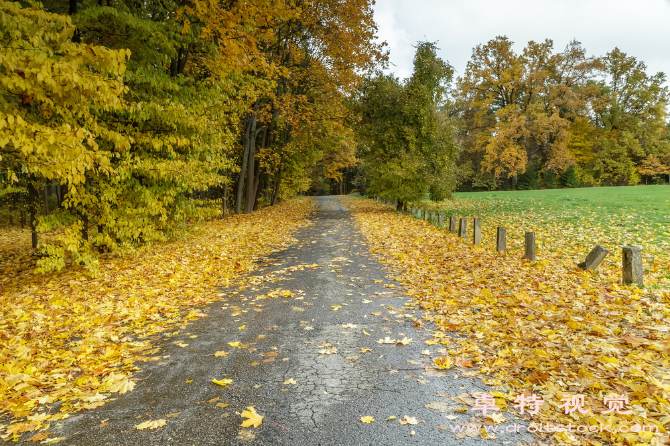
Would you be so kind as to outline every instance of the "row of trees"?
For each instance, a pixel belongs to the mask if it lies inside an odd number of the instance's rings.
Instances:
[[[362,162],[356,184],[371,193],[403,202],[428,194],[438,201],[457,187],[466,190],[509,188],[527,189],[603,185],[626,185],[663,179],[670,174],[670,128],[667,121],[668,90],[663,73],[649,75],[644,63],[616,48],[601,58],[589,56],[579,42],[573,41],[561,52],[554,51],[552,41],[531,42],[518,54],[513,49],[513,43],[505,37],[499,37],[474,49],[463,76],[452,82],[452,69],[437,57],[435,45],[424,42],[417,45],[414,74],[402,83],[392,75],[377,74],[368,79],[355,103],[361,122],[358,133]]]
[[[562,175],[572,168],[579,181],[586,185],[615,185],[638,184],[641,175],[652,177],[670,173],[670,135],[667,124],[668,91],[663,73],[648,75],[644,63],[616,48],[601,58],[588,56],[586,50],[574,40],[561,52],[554,52],[551,40],[540,43],[529,42],[520,54],[514,53],[511,40],[499,37],[475,49],[462,78],[458,79],[455,96],[461,120],[460,130],[463,152],[459,162],[472,186],[496,188],[507,178],[516,187],[518,174],[541,172],[545,176]]]
[[[352,113],[346,102],[364,73],[385,60],[382,46],[374,43],[376,29],[369,0],[260,0],[244,1],[170,0],[134,2],[129,0],[47,0],[43,3],[0,1],[0,166],[2,210],[12,220],[16,215],[32,226],[33,246],[39,250],[38,272],[62,268],[69,259],[95,270],[97,255],[103,251],[123,251],[178,235],[190,221],[222,215],[231,206],[235,212],[251,212],[260,205],[272,204],[309,187],[315,172],[334,181],[341,181],[343,171],[356,163]]]

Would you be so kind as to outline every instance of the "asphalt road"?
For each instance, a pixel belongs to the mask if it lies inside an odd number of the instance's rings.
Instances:
[[[515,445],[529,437],[516,433],[500,433],[494,441],[476,436],[455,437],[450,426],[470,420],[473,412],[452,411],[465,406],[449,398],[460,394],[489,390],[477,379],[462,376],[459,370],[435,371],[431,365],[439,345],[426,346],[423,341],[430,338],[428,328],[416,328],[411,318],[421,315],[384,267],[370,253],[351,216],[336,197],[317,198],[319,209],[313,217],[314,224],[297,233],[299,243],[265,261],[247,288],[233,295],[234,289],[221,290],[222,299],[202,309],[208,316],[190,324],[176,336],[163,336],[155,341],[165,359],[143,363],[136,388],[98,409],[66,419],[51,428],[56,434],[67,438],[58,444],[79,445],[210,445],[256,444],[318,445],[497,444]],[[241,428],[241,412],[250,405],[265,419],[258,428]],[[166,425],[153,430],[135,430],[134,426],[150,419],[166,419]],[[408,337],[415,341],[405,345],[381,344],[376,341],[387,337],[398,340]],[[420,424],[404,425],[399,422],[405,415],[415,418]],[[232,379],[233,383],[224,387],[212,383],[212,379]],[[359,419],[371,415],[375,421],[366,425]],[[277,297],[255,299],[274,291]],[[226,357],[212,355],[218,351],[230,352]],[[291,297],[284,297],[280,290],[288,290]],[[432,356],[421,354],[427,348]],[[237,348],[227,344],[241,342]]]

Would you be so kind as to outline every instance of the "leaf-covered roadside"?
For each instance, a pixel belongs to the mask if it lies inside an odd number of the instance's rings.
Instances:
[[[407,216],[396,215],[388,208],[368,200],[350,198],[346,201],[372,250],[391,266],[408,290],[426,311],[424,318],[438,324],[433,342],[460,346],[450,352],[456,363],[468,368],[470,375],[482,375],[485,383],[500,388],[495,397],[499,406],[514,413],[513,402],[519,394],[537,394],[546,400],[534,422],[594,425],[656,425],[659,432],[621,433],[598,432],[591,435],[566,432],[553,434],[553,440],[560,443],[585,444],[663,444],[670,440],[665,430],[670,423],[670,334],[668,324],[670,294],[651,297],[642,290],[604,281],[596,274],[580,271],[569,262],[558,258],[559,252],[540,262],[527,262],[516,256],[505,256],[481,247],[474,247],[466,240]],[[603,415],[603,398],[612,393],[628,396],[630,415]],[[584,394],[588,412],[566,415],[560,407],[562,396]],[[449,332],[467,335],[455,338]]]
[[[291,243],[293,231],[309,223],[305,218],[312,210],[312,200],[297,199],[247,215],[239,215],[206,223],[199,227],[194,235],[175,243],[155,246],[141,256],[109,259],[102,262],[100,275],[91,279],[83,269],[69,269],[47,277],[14,271],[0,294],[0,437],[6,439],[17,438],[23,434],[49,428],[49,424],[67,417],[71,412],[98,407],[114,392],[124,393],[136,386],[129,376],[138,369],[134,362],[161,358],[152,356],[150,336],[205,315],[195,307],[219,298],[216,287],[226,286],[254,268],[254,261]],[[5,273],[12,270],[8,265],[0,265]]]

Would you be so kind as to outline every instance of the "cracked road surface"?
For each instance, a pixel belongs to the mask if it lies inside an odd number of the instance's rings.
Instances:
[[[411,317],[420,317],[420,312],[388,273],[371,255],[349,212],[337,197],[318,197],[314,224],[295,234],[299,242],[263,262],[244,290],[225,289],[221,300],[202,308],[208,316],[190,324],[173,336],[161,336],[153,343],[161,348],[157,355],[170,356],[162,360],[143,363],[136,388],[93,411],[71,417],[54,426],[56,433],[67,438],[59,444],[82,445],[222,445],[245,444],[333,445],[478,444],[515,444],[526,437],[519,434],[498,434],[498,440],[488,441],[476,436],[456,439],[449,425],[468,422],[469,415],[452,410],[465,407],[448,396],[488,390],[480,381],[461,375],[459,370],[437,371],[431,365],[437,350],[448,346],[423,344],[430,334],[426,328],[416,328]],[[265,419],[259,428],[241,429],[241,412],[252,405]],[[166,419],[168,424],[155,430],[138,431],[132,427],[150,419]],[[405,345],[381,344],[376,341],[387,337],[398,340],[408,337],[415,341]],[[419,425],[401,425],[398,421],[405,415],[418,419]],[[222,387],[212,383],[212,379],[233,379],[232,384]],[[441,401],[444,412],[424,406]],[[375,422],[363,425],[361,416],[374,416]],[[218,351],[228,352],[227,356],[213,356]],[[432,355],[421,355],[427,348]],[[459,417],[452,421],[444,416]]]

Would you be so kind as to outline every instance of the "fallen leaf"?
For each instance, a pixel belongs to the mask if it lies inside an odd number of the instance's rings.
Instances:
[[[425,407],[433,410],[437,410],[443,413],[451,411],[451,407],[445,403],[443,402],[432,402],[426,405],[425,406]]]
[[[286,380],[285,380],[283,384],[286,385],[292,385],[297,384],[297,380],[296,382],[295,379],[291,378]]]
[[[441,369],[449,369],[454,365],[454,361],[453,358],[449,357],[442,356],[437,358],[433,360],[437,367]]]
[[[49,434],[45,432],[40,432],[42,433],[38,433],[27,439],[25,440],[28,441],[35,442],[43,440],[47,438],[48,438]]]
[[[241,413],[241,418],[248,418],[240,425],[243,427],[248,427],[252,426],[255,428],[259,426],[262,422],[263,416],[256,413],[254,406],[249,406],[246,410]]]
[[[419,423],[419,422],[415,417],[411,417],[407,415],[406,415],[401,419],[400,420],[400,424],[405,425],[415,425]]]
[[[222,379],[220,380],[212,379],[212,382],[218,385],[222,386],[226,386],[232,383],[234,381],[231,379]]]
[[[228,355],[229,353],[230,352],[221,351],[217,351],[216,353],[215,351],[215,356],[218,357],[224,357]]]
[[[318,353],[324,355],[329,355],[337,353],[337,348],[333,347],[332,348],[319,350]]]
[[[403,337],[403,339],[398,341],[397,341],[396,345],[400,344],[401,345],[409,345],[409,343],[414,342],[412,339],[412,338]]]
[[[241,429],[236,438],[236,439],[244,441],[251,441],[255,439],[255,435],[253,431],[251,430],[245,429]]]
[[[136,430],[152,429],[156,429],[159,427],[165,426],[166,424],[166,420],[164,419],[160,419],[156,420],[148,420],[144,422],[134,426]]]
[[[360,418],[360,421],[367,424],[371,423],[375,421],[373,417],[371,416],[364,416]]]

